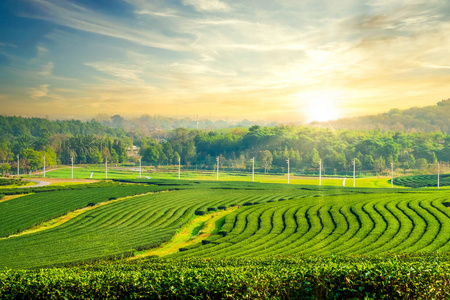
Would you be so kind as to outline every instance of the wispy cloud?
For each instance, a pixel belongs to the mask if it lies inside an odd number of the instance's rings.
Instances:
[[[181,37],[169,37],[147,28],[137,28],[113,17],[100,14],[65,0],[29,0],[33,3],[43,12],[39,14],[22,14],[26,17],[44,20],[68,27],[87,32],[108,36],[133,42],[140,45],[171,50],[184,50],[188,39]]]
[[[10,63],[11,75],[27,72],[25,91],[31,99],[46,98],[39,105],[72,105],[74,111],[80,109],[80,103],[95,109],[116,109],[137,106],[156,113],[164,113],[170,111],[165,106],[175,105],[177,113],[215,108],[234,110],[240,107],[247,112],[254,106],[257,113],[272,118],[286,114],[296,119],[299,109],[312,100],[306,95],[315,95],[326,89],[340,95],[337,106],[358,115],[368,106],[371,112],[378,106],[387,109],[391,101],[396,106],[425,103],[450,91],[445,82],[449,80],[450,26],[449,22],[450,2],[435,0],[378,0],[363,2],[355,0],[332,1],[287,1],[251,0],[242,1],[200,0],[165,1],[123,0],[129,11],[108,13],[111,7],[89,6],[89,2],[65,0],[25,0],[32,6],[20,15],[43,21],[51,28],[32,48],[33,58],[14,60],[15,50],[1,45],[1,52]]]
[[[54,63],[53,62],[49,62],[45,64],[42,67],[41,71],[39,73],[40,75],[47,76],[51,74],[54,67]]]
[[[32,88],[29,90],[29,94],[30,98],[37,100],[38,99],[48,96],[49,92],[49,84],[44,84],[46,85],[41,85],[37,88]]]
[[[85,63],[85,65],[93,68],[101,72],[103,72],[112,76],[120,78],[127,80],[136,81],[140,81],[139,75],[142,71],[141,67],[125,65],[117,63],[99,62],[91,62],[89,63]]]
[[[226,3],[218,0],[183,0],[184,5],[189,5],[194,6],[196,10],[201,11],[228,11],[232,8]]]

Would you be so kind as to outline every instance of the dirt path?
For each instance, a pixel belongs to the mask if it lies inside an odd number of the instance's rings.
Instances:
[[[46,182],[46,181],[26,179],[25,181],[35,182],[36,184],[37,185],[25,186],[20,186],[17,188],[30,188],[46,186],[51,184],[50,182]]]

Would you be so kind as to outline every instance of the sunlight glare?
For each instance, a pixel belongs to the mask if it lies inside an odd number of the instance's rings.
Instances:
[[[329,92],[322,91],[313,93],[306,98],[307,106],[305,111],[305,115],[308,123],[314,121],[320,122],[324,122],[332,120],[342,118],[341,113],[337,105],[338,95]]]

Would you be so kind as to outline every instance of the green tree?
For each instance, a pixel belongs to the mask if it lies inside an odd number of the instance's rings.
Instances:
[[[405,174],[408,169],[411,169],[415,167],[416,163],[416,161],[413,155],[411,154],[409,154],[403,162],[402,161],[401,167],[403,170]]]
[[[159,161],[159,152],[156,146],[150,146],[145,149],[142,156],[142,160],[143,160],[150,163],[151,164],[157,164]]]
[[[5,175],[11,168],[11,167],[8,163],[4,163],[0,165],[0,172],[1,172],[4,177]]]
[[[167,163],[171,163],[173,159],[174,151],[170,142],[168,141],[163,144],[163,152],[167,161]]]
[[[262,167],[263,166],[265,173],[266,173],[271,169],[272,165],[273,157],[272,153],[268,150],[265,150],[260,152],[260,158]]]
[[[426,170],[428,167],[428,163],[426,159],[424,158],[419,158],[418,160],[417,158],[416,164],[416,168],[422,171]]]
[[[364,157],[363,164],[363,168],[366,170],[373,170],[375,165],[374,160],[372,156],[373,155],[366,154]]]
[[[319,153],[316,148],[313,148],[311,152],[308,157],[308,162],[310,167],[317,168],[319,167],[320,156]]]
[[[195,144],[193,141],[189,141],[183,149],[182,155],[186,164],[189,166],[192,162],[193,164],[196,154],[196,149]]]
[[[43,154],[40,152],[36,151],[28,148],[24,150],[22,154],[22,158],[28,160],[29,168],[32,171],[34,171],[42,167],[43,167]]]
[[[374,169],[378,172],[382,172],[384,169],[386,165],[385,163],[385,159],[381,156],[375,160],[374,163]]]
[[[174,164],[178,165],[180,157],[180,154],[179,156],[178,152],[175,151],[173,154],[172,159],[172,164]]]

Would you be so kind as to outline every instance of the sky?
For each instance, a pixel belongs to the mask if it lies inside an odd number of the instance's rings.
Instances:
[[[129,116],[151,115],[192,116],[219,118],[301,122],[320,121],[385,112],[391,109],[428,106],[450,97],[450,1],[446,0],[312,0],[296,1],[274,0],[76,0],[1,0],[0,5],[0,115],[40,116],[81,118],[101,114]]]

